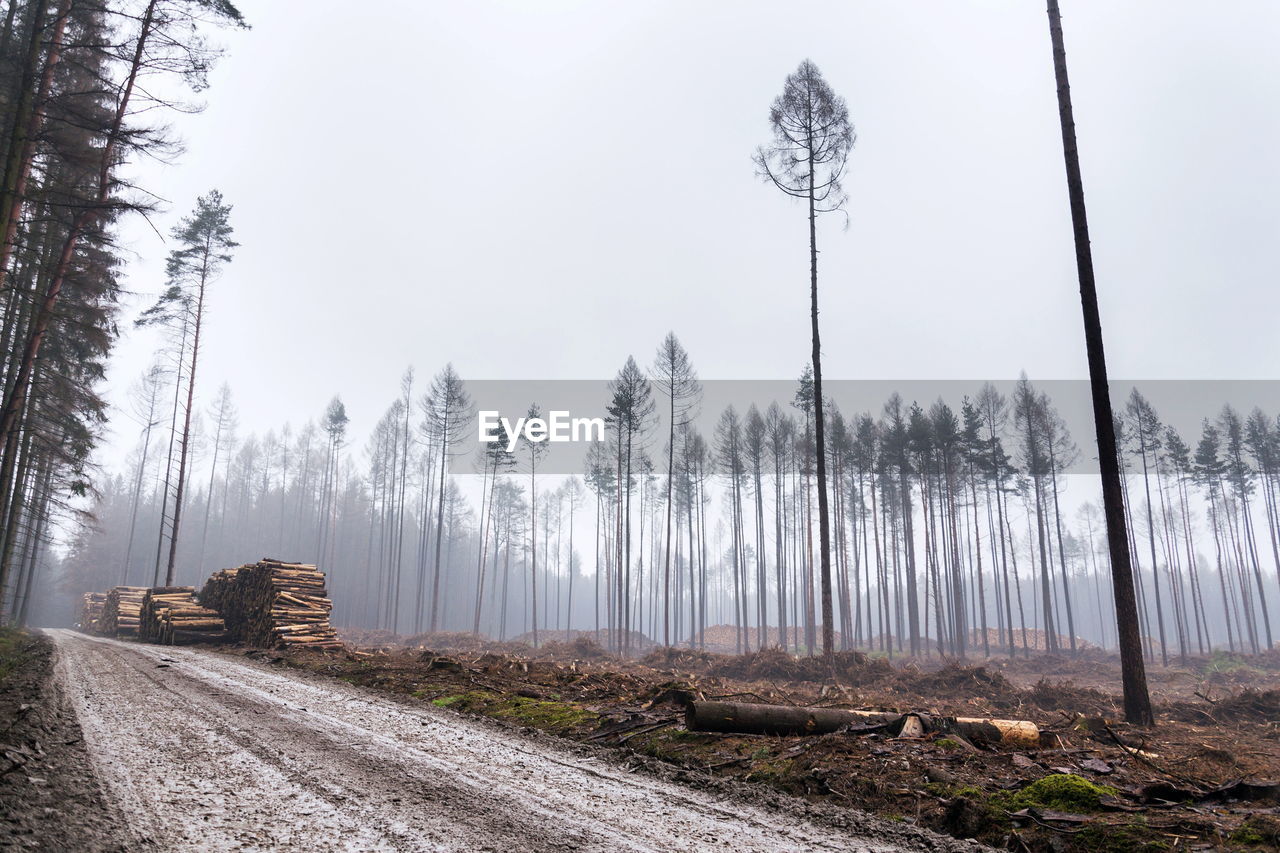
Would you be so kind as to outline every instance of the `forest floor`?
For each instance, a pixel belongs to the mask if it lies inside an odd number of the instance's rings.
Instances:
[[[839,653],[833,670],[818,659],[795,658],[775,649],[735,657],[674,648],[655,650],[637,661],[611,657],[586,638],[541,647],[478,642],[468,635],[444,634],[417,640],[430,648],[353,650],[343,654],[244,652],[278,666],[307,670],[457,711],[665,762],[675,768],[748,782],[821,803],[861,810],[1005,849],[1036,851],[1108,851],[1210,849],[1280,849],[1280,653],[1248,657],[1220,654],[1176,666],[1148,668],[1158,725],[1148,731],[1121,723],[1118,659],[1092,649],[1078,656],[992,657],[975,666],[935,658],[891,662],[854,652]],[[882,733],[803,736],[726,735],[689,732],[683,726],[683,702],[697,698],[1031,720],[1043,731],[1038,750],[980,747],[948,734],[897,740]]]
[[[54,678],[55,648],[47,636],[0,628],[0,849],[36,849],[114,853],[130,849],[112,838],[117,816],[105,800],[91,765],[80,724]]]

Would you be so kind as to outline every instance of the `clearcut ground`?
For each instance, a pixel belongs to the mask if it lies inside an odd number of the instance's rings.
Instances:
[[[57,649],[55,675],[64,700],[75,713],[106,800],[120,817],[113,841],[126,849],[201,850],[346,850],[825,851],[975,850],[976,846],[846,810],[826,810],[795,799],[768,808],[721,789],[699,789],[628,768],[607,754],[515,732],[422,703],[411,704],[343,683],[201,650],[159,647],[50,630]]]

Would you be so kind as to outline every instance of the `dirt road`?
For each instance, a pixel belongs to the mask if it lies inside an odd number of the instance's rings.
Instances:
[[[51,631],[58,650],[56,673],[67,700],[76,712],[108,801],[121,813],[120,839],[128,849],[272,850],[583,850],[886,851],[963,849],[958,842],[927,837],[910,827],[851,813],[837,829],[827,821],[771,809],[628,770],[603,757],[528,738],[427,705],[401,703],[339,682],[273,670],[257,663],[208,652],[99,639],[65,631]]]

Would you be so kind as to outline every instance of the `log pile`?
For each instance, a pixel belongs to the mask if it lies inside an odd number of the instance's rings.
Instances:
[[[265,559],[256,563],[217,573],[207,582],[199,597],[200,604],[222,613],[229,639],[264,648],[297,647],[336,651],[344,647],[328,621],[333,602],[327,596],[324,575],[312,565]]]
[[[194,587],[157,587],[147,591],[142,605],[139,638],[145,641],[168,645],[182,645],[194,643],[216,643],[225,640],[225,628],[223,620],[217,611],[196,603]]]
[[[106,636],[127,637],[136,637],[139,631],[142,601],[147,591],[146,587],[119,586],[112,589],[107,595],[99,621],[99,633]]]
[[[198,596],[199,603],[206,607],[214,609],[226,617],[236,598],[236,578],[245,566],[221,570],[213,574],[205,584]],[[233,635],[236,630],[230,626],[233,619],[228,619],[228,629]]]
[[[83,594],[81,610],[78,622],[78,627],[81,631],[93,634],[100,633],[100,622],[107,597],[107,593],[90,592]]]

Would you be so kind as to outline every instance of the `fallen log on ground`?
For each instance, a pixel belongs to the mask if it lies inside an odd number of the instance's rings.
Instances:
[[[219,572],[212,576],[199,595],[199,604],[218,610],[225,621],[227,635],[232,640],[263,648],[298,647],[336,651],[344,647],[329,622],[332,601],[327,597],[324,574],[311,565],[265,559],[257,563]]]
[[[142,601],[147,591],[147,587],[118,586],[109,591],[99,621],[99,633],[105,636],[126,637],[136,637],[139,631]]]
[[[1040,733],[1037,724],[1027,721],[959,717],[953,718],[925,714],[864,711],[846,709],[785,706],[748,703],[709,701],[693,701],[686,706],[686,726],[690,731],[782,735],[813,735],[833,733],[843,730],[884,730],[894,735],[917,736],[931,732],[953,732],[974,743],[994,744],[1027,748],[1038,746]]]
[[[107,593],[89,592],[83,594],[80,614],[77,626],[83,632],[93,634],[100,633],[100,621],[107,598]]]

